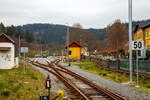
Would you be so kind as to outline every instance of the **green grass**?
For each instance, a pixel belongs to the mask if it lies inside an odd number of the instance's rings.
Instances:
[[[26,71],[24,74],[23,68],[21,63],[20,66],[20,67],[15,69],[7,70],[0,70],[0,100],[38,100],[39,96],[39,94],[44,88],[45,90],[44,84],[45,86],[44,81],[45,83],[45,77],[39,72],[33,69],[29,66],[28,65]]]
[[[127,75],[123,73],[121,74],[122,73],[118,73],[110,71],[109,71],[102,69],[101,69],[95,64],[94,63],[87,60],[83,62],[78,61],[80,62],[71,62],[71,64],[75,65],[84,70],[95,74],[110,80],[113,81],[114,81],[118,83],[124,83],[129,82],[129,75]],[[140,92],[143,92],[150,93],[150,80],[146,80],[146,79],[140,77],[139,80],[140,88]],[[133,77],[134,84],[128,86],[135,87],[136,83],[135,85],[136,81],[136,77]]]

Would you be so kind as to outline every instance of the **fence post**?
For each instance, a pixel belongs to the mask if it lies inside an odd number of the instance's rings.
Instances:
[[[116,61],[116,69],[119,70],[120,70],[120,60],[118,58]]]
[[[107,68],[110,68],[110,59],[108,59],[106,60]]]
[[[102,59],[99,59],[98,65],[99,64],[101,67],[102,65]]]
[[[133,58],[132,63],[132,70],[134,74],[135,61]]]

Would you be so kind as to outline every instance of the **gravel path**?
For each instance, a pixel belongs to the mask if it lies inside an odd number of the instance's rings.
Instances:
[[[86,72],[81,69],[80,69],[76,66],[69,67],[65,64],[64,63],[60,63],[61,65],[66,67],[74,72],[75,72],[81,75],[82,76],[87,78],[97,84],[103,87],[113,91],[119,94],[121,94],[125,96],[126,97],[127,97],[132,100],[150,100],[150,94],[143,93],[139,92],[141,91],[135,88],[129,87],[125,85],[114,82],[100,77],[100,76],[95,75],[88,72]]]

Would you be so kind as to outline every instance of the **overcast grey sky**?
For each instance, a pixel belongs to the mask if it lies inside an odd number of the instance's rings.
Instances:
[[[121,19],[124,23],[128,21],[128,0],[0,0],[0,21],[2,22],[6,25],[21,25],[31,23],[47,23],[60,24],[64,24],[67,22],[71,25],[78,22],[84,27],[82,28],[102,28],[113,22],[113,21],[117,19]],[[134,20],[138,20],[149,19],[150,17],[150,0],[133,0],[133,18]]]

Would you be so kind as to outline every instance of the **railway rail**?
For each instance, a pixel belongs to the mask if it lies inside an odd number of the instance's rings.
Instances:
[[[32,64],[39,67],[44,69],[55,75],[57,78],[63,82],[65,86],[71,90],[71,94],[72,93],[77,97],[75,98],[71,98],[71,100],[73,99],[80,100],[127,100],[126,98],[120,95],[108,90],[101,87],[87,79],[75,73],[60,65],[59,64],[59,60],[57,60],[53,62],[49,62],[48,60],[48,65],[39,63],[40,62],[35,62],[31,61],[31,65]]]

